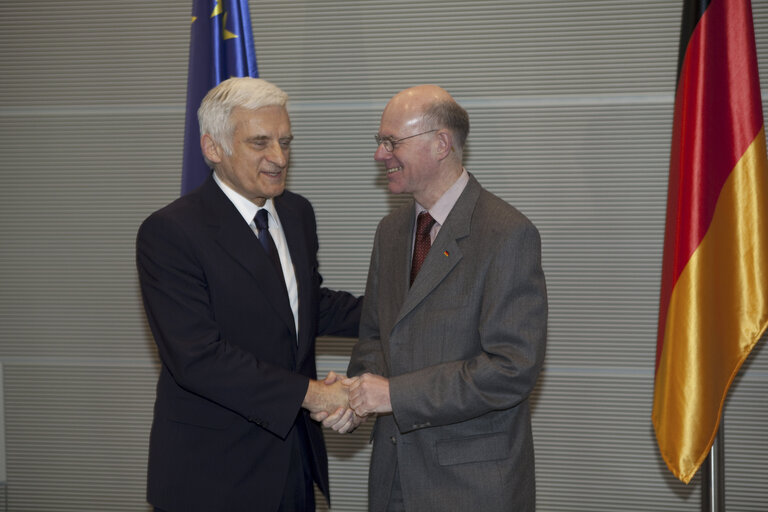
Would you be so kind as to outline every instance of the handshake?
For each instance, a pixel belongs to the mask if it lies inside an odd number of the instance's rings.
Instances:
[[[340,433],[346,433],[354,430],[365,421],[368,415],[375,413],[387,413],[392,411],[389,393],[389,382],[386,378],[368,373],[362,375],[358,377],[348,378],[331,371],[323,381],[311,380],[302,406],[310,411],[310,416],[316,421],[322,422],[324,426]]]

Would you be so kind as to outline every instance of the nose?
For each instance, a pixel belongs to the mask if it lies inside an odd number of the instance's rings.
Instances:
[[[268,152],[265,157],[273,164],[282,168],[286,166],[287,164],[289,153],[289,148],[285,148],[277,141],[273,141],[269,146]]]
[[[391,154],[391,152],[390,152],[385,149],[384,150],[383,144],[379,144],[374,154],[374,160],[379,161],[383,161],[389,158]]]

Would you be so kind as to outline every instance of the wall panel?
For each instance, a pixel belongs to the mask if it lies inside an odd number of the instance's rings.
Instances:
[[[250,3],[260,73],[289,91],[295,141],[289,186],[312,200],[318,217],[321,269],[328,286],[363,292],[374,229],[382,216],[405,200],[388,195],[382,171],[372,159],[379,115],[388,98],[403,87],[426,82],[442,84],[469,110],[473,124],[465,164],[488,189],[520,208],[541,230],[550,302],[549,345],[544,372],[533,398],[539,511],[699,510],[700,480],[686,486],[673,479],[658,455],[650,421],[658,292],[681,1],[510,0],[283,1]],[[0,324],[0,362],[3,366],[7,483],[0,487],[0,510],[20,511],[149,510],[144,500],[147,442],[158,362],[141,307],[133,260],[135,234],[141,220],[179,194],[191,1],[33,0],[5,5],[0,20]],[[725,412],[727,505],[730,510],[758,511],[768,509],[768,435],[768,353],[763,340],[735,381]],[[370,423],[349,437],[327,433],[335,512],[365,509]],[[344,370],[352,342],[327,337],[318,343],[319,372]],[[768,0],[753,0],[763,91],[768,79]]]

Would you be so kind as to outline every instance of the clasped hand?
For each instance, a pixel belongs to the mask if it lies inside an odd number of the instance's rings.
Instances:
[[[330,372],[323,382],[328,386],[341,384],[348,391],[348,402],[345,406],[339,407],[332,411],[325,410],[311,413],[311,417],[317,421],[321,421],[324,426],[340,433],[351,432],[364,422],[367,416],[374,413],[386,413],[392,411],[389,393],[389,380],[383,377],[367,373],[358,377],[348,378],[339,375],[334,372]]]

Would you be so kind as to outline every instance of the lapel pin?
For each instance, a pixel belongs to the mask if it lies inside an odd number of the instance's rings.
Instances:
[[[449,256],[449,252],[448,251],[444,251],[444,255],[447,257]]]

